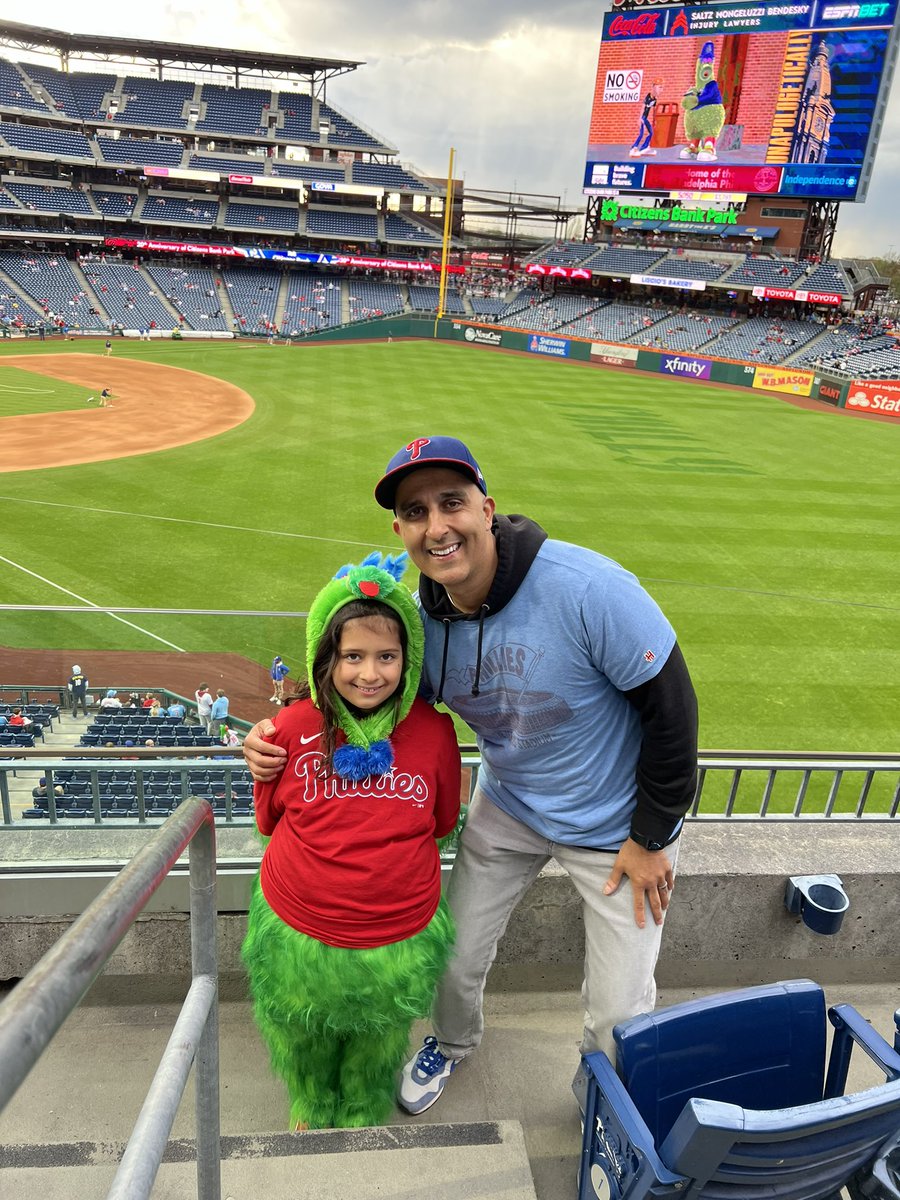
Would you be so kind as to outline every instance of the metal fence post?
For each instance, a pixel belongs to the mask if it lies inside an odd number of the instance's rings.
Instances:
[[[198,1191],[199,1200],[221,1200],[218,1000],[217,919],[214,822],[211,818],[197,833],[190,846],[190,892],[193,977],[206,976],[214,980],[215,990],[200,1039],[195,1060],[196,1144]]]

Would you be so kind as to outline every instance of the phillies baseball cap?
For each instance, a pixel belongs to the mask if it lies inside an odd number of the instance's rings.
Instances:
[[[402,479],[418,468],[443,466],[458,472],[474,482],[483,494],[487,495],[487,487],[480,467],[468,448],[462,441],[451,437],[437,436],[416,438],[402,448],[390,459],[383,476],[375,487],[375,499],[381,507],[394,511],[397,488]]]

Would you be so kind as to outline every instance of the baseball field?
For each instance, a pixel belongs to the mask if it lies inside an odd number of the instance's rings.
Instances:
[[[15,342],[0,346],[0,604],[88,604],[94,612],[0,611],[2,647],[236,655],[266,666],[275,652],[298,665],[303,637],[302,618],[145,614],[116,618],[104,605],[303,612],[326,576],[373,548],[397,548],[388,515],[374,504],[371,489],[393,451],[417,435],[448,432],[470,443],[502,512],[526,512],[556,536],[606,553],[636,573],[676,626],[701,702],[701,744],[706,748],[886,751],[896,748],[900,618],[900,495],[896,486],[900,425],[792,405],[779,397],[454,345],[420,342],[285,346],[119,340],[108,360],[101,343]],[[110,409],[87,401],[105,386],[113,393]]]

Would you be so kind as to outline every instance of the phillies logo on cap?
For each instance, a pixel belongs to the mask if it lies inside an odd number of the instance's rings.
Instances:
[[[431,443],[431,438],[417,438],[405,446],[405,450],[410,454],[410,460],[414,460],[418,458],[423,448]]]

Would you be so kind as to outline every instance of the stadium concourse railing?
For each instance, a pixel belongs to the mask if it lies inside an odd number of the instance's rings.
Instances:
[[[151,800],[146,793],[146,775],[169,774],[184,800],[193,793],[210,799],[217,822],[229,825],[253,825],[252,810],[235,814],[235,801],[231,778],[245,770],[240,751],[207,747],[185,752],[183,748],[128,751],[128,756],[106,749],[93,751],[79,746],[66,753],[4,747],[0,767],[0,804],[3,830],[14,832],[62,824],[67,827],[157,828],[165,816],[154,814]],[[698,789],[688,816],[692,820],[845,821],[893,821],[900,810],[900,754],[870,754],[770,751],[704,751],[700,753]],[[133,772],[136,814],[128,817],[106,815],[101,804],[101,775],[112,767]],[[25,773],[46,778],[46,816],[25,818],[13,812],[13,781]],[[89,788],[78,807],[85,814],[73,818],[69,809],[56,803],[54,774],[73,767],[88,776]],[[477,785],[480,757],[475,746],[462,746],[464,766],[468,776],[469,798]],[[223,776],[215,787],[195,776],[211,767]],[[445,853],[453,854],[453,841],[445,846]]]
[[[197,1064],[195,1093],[197,1188],[198,1200],[217,1200],[221,1197],[216,869],[215,828],[211,804],[197,797],[186,800],[155,832],[148,842],[15,988],[0,1007],[0,1112],[6,1106],[62,1025],[90,988],[154,892],[158,889],[184,850],[189,847],[192,982],[107,1196],[107,1200],[145,1200],[150,1196],[192,1065]]]

